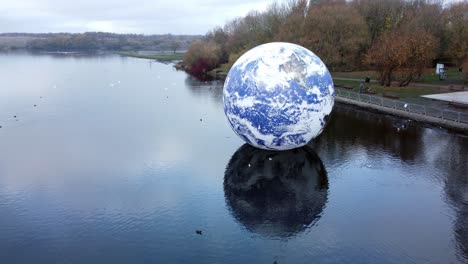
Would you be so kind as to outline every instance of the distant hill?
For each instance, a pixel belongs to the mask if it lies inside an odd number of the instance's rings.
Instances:
[[[8,50],[25,49],[30,50],[53,51],[120,51],[143,50],[168,51],[183,51],[187,50],[191,43],[196,40],[201,39],[202,35],[174,35],[170,34],[158,35],[124,34],[120,34],[100,32],[87,32],[85,33],[4,33],[0,34],[0,50]]]

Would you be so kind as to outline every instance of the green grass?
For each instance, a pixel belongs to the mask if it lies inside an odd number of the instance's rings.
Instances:
[[[166,53],[156,54],[146,55],[140,54],[133,52],[117,52],[117,54],[119,54],[123,56],[133,57],[137,58],[150,59],[161,61],[172,61],[183,60],[185,54],[181,53]]]
[[[229,71],[232,65],[233,64],[227,63],[223,64],[222,64],[217,68],[216,68],[211,71],[223,74],[227,74]]]
[[[457,84],[463,84],[463,73],[458,71],[458,68],[448,68],[447,74],[445,80],[439,80],[439,75],[434,73],[436,72],[435,71],[423,73],[421,78],[422,79],[415,81],[419,83],[434,84],[444,85]]]
[[[437,88],[431,87],[417,87],[413,86],[399,87],[387,87],[381,86],[375,83],[367,84],[363,83],[367,87],[369,87],[373,90],[377,92],[376,96],[381,96],[385,93],[388,94],[395,95],[401,98],[414,98],[423,95],[448,92],[450,91],[442,90]],[[344,85],[352,87],[354,92],[359,92],[359,85],[360,81],[336,80],[334,80],[335,85]]]
[[[216,69],[217,71],[227,74],[229,71],[231,67],[231,65],[227,64],[223,64],[218,68]]]
[[[426,69],[424,74],[422,74],[421,79],[412,81],[415,83],[429,84],[436,85],[462,85],[464,82],[463,77],[463,73],[458,71],[458,68],[447,68],[447,74],[445,80],[439,80],[439,75],[435,73],[435,69]],[[378,78],[378,74],[374,71],[357,71],[355,72],[333,72],[332,75],[335,78],[349,78],[356,79],[364,81],[367,75],[373,80],[375,80]],[[393,76],[398,78],[397,73]]]
[[[377,78],[378,74],[374,71],[359,71],[355,72],[333,72],[331,73],[334,78],[349,78],[362,80],[364,81],[367,76],[374,80]]]

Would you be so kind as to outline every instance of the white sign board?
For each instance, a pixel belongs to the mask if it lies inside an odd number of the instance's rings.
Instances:
[[[444,68],[444,64],[436,64],[436,74],[440,74],[442,68],[442,72]]]

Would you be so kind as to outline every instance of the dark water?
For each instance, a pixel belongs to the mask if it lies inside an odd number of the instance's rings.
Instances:
[[[168,65],[138,59],[113,56],[71,56],[10,54],[0,56],[0,189],[0,263],[274,263],[430,263],[468,263],[468,139],[439,129],[422,127],[396,119],[341,106],[336,106],[331,122],[323,134],[306,148],[285,152],[267,152],[243,145],[230,129],[222,109],[222,83],[198,82]]]

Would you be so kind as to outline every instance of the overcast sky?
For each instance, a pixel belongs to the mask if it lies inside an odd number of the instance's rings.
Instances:
[[[0,0],[0,33],[13,32],[76,32],[99,31],[123,33],[162,34],[170,33],[177,34],[204,34],[215,26],[222,26],[228,21],[236,17],[243,16],[251,10],[263,11],[274,0],[137,0]],[[454,2],[460,0],[446,0],[446,2]]]
[[[33,0],[0,0],[0,33],[11,32],[73,32],[100,31],[122,33],[164,34],[168,33],[179,34],[204,34],[217,25],[222,26],[227,21],[233,18],[244,15],[251,10],[263,10],[273,1],[269,0],[224,0],[220,1],[210,0],[186,0],[182,1],[172,0]]]

